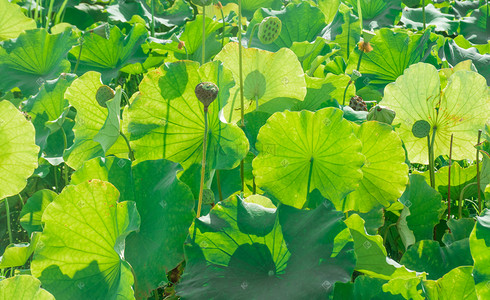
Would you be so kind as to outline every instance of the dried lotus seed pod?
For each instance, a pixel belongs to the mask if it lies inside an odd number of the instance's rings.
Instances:
[[[280,19],[276,17],[272,16],[263,19],[259,26],[258,35],[260,41],[264,44],[269,44],[275,41],[279,36],[281,32],[282,23]]]
[[[107,107],[106,104],[107,100],[108,101],[115,97],[115,92],[113,89],[106,85],[103,85],[97,90],[96,95],[96,99],[99,105],[103,107]]]
[[[199,101],[203,103],[205,111],[206,109],[207,111],[208,106],[215,100],[218,94],[219,90],[219,89],[216,85],[216,84],[209,82],[202,82],[197,85],[195,89],[195,94]]]

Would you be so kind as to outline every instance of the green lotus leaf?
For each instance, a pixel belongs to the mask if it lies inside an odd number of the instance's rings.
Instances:
[[[396,111],[396,116],[393,124],[401,123],[397,131],[404,142],[410,162],[428,164],[427,139],[423,138],[416,138],[411,131],[413,123],[419,120],[426,120],[431,126],[431,137],[433,134],[433,128],[436,127],[434,146],[435,157],[448,154],[451,134],[454,134],[452,157],[455,161],[474,156],[473,146],[477,139],[478,130],[487,123],[490,112],[490,94],[484,78],[477,73],[468,71],[457,71],[449,79],[447,86],[441,93],[440,80],[436,69],[432,65],[421,63],[408,67],[403,76],[398,77],[397,82],[386,87],[382,104],[387,106]]]
[[[488,19],[490,18],[489,13],[489,4],[487,3],[486,5],[482,5],[477,9],[472,11],[468,17],[463,18],[460,22],[460,33],[470,42],[478,44],[487,44],[490,38],[490,34],[488,30]]]
[[[115,187],[109,183],[98,180],[91,180],[75,186],[67,186],[62,192],[45,210],[42,220],[45,224],[44,230],[35,252],[31,266],[32,274],[41,280],[43,286],[58,299],[71,299],[92,298],[115,299],[119,297],[127,299],[133,298],[133,278],[131,267],[124,259],[125,240],[127,235],[139,228],[140,219],[134,202],[118,202],[119,193]]]
[[[47,291],[40,287],[41,283],[38,279],[33,276],[29,275],[17,275],[0,281],[0,300],[23,299],[50,300],[55,300],[55,297]]]
[[[174,41],[171,43],[162,45],[157,43],[151,43],[152,48],[172,51],[175,57],[182,60],[187,59],[202,62],[202,48],[203,24],[202,15],[197,15],[195,20],[187,22],[184,27],[184,30],[178,39],[185,43],[186,48],[179,48],[179,41]],[[221,42],[217,40],[216,36],[219,29],[222,29],[223,25],[219,22],[206,17],[205,22],[205,60],[208,61],[220,51],[222,47]]]
[[[430,29],[421,34],[412,34],[407,31],[403,31],[399,30],[395,31],[385,28],[375,31],[376,35],[371,39],[370,43],[373,47],[373,51],[363,54],[360,71],[364,78],[362,80],[365,85],[372,85],[379,88],[383,88],[387,84],[396,80],[399,76],[403,74],[405,69],[411,65],[420,62],[424,56],[430,51]],[[360,51],[356,50],[349,58],[349,64],[346,71],[350,74],[357,66]],[[397,44],[397,48],[392,46]]]
[[[34,232],[31,236],[30,243],[10,244],[6,247],[4,252],[2,256],[0,256],[0,269],[23,266],[28,260],[31,256],[39,240],[40,236],[40,232]]]
[[[31,118],[31,120],[36,130],[36,144],[39,145],[42,152],[48,145],[48,138],[58,130],[62,128],[65,121],[65,118],[69,104],[67,99],[65,99],[64,94],[67,89],[75,79],[75,75],[71,74],[63,74],[55,80],[45,82],[41,87],[39,92],[28,99],[24,108]],[[67,145],[62,145],[64,149],[59,149],[62,151],[69,146],[67,140]],[[70,134],[65,132],[65,135]]]
[[[336,283],[334,290],[333,300],[354,299],[364,299],[375,300],[373,299],[400,300],[405,298],[394,296],[390,293],[383,292],[382,285],[388,281],[382,279],[372,278],[366,275],[361,275],[356,278],[354,283],[350,282],[346,283]]]
[[[371,30],[383,27],[393,27],[397,18],[399,14],[402,10],[401,4],[402,0],[373,0],[371,1],[360,1],[361,5],[362,16],[363,22],[363,27],[371,29]],[[357,3],[357,0],[346,0],[345,3],[351,5],[355,13],[359,15]]]
[[[50,34],[44,29],[33,29],[19,35],[18,39],[4,41],[0,48],[0,69],[2,69],[2,79],[0,82],[0,91],[6,92],[15,87],[19,87],[26,96],[36,93],[44,82],[58,77],[63,72],[69,72],[71,67],[69,62],[66,58],[68,52],[77,41],[72,35],[71,29],[68,29],[61,33],[57,34]]]
[[[70,50],[69,55],[69,59],[76,65],[79,56],[79,65],[76,74],[81,75],[89,71],[95,71],[101,73],[103,82],[108,82],[115,78],[121,68],[127,65],[137,63],[142,63],[146,58],[142,50],[141,45],[147,38],[147,29],[142,25],[136,23],[125,37],[121,31],[117,26],[113,26],[110,30],[109,38],[107,39],[95,33],[89,33],[83,36],[83,46],[78,45]]]
[[[256,10],[263,8],[274,9],[280,9],[284,3],[280,0],[242,0],[241,2],[243,15],[247,17],[247,18],[251,18]],[[237,3],[237,0],[222,0],[224,1],[219,1],[224,5],[230,3]]]
[[[186,185],[176,178],[176,173],[181,169],[178,164],[163,160],[145,161],[131,167],[131,163],[129,160],[111,157],[107,158],[95,158],[86,162],[83,167],[75,172],[72,177],[72,185],[91,179],[98,179],[110,182],[121,192],[121,199],[131,200],[135,201],[141,220],[139,231],[131,233],[126,239],[125,257],[132,267],[135,275],[135,294],[137,298],[150,297],[151,291],[166,283],[166,273],[176,267],[183,259],[183,245],[188,234],[188,230],[194,218],[194,199],[190,190]]]
[[[22,12],[20,7],[14,3],[11,3],[7,0],[0,0],[0,41],[17,38],[20,34],[27,30],[36,28],[36,24],[34,20],[26,17]]]
[[[117,141],[120,137],[121,130],[120,129],[120,114],[121,106],[122,88],[117,86],[115,93],[114,98],[105,102],[106,107],[108,111],[107,119],[105,120],[104,124],[100,130],[95,136],[93,140],[101,145],[104,151],[107,152]]]
[[[375,121],[369,121],[362,124],[356,136],[362,141],[362,152],[366,158],[366,162],[362,168],[363,177],[358,188],[347,196],[345,206],[345,210],[353,210],[361,212],[367,212],[380,204],[386,207],[388,207],[398,199],[403,193],[408,182],[408,167],[405,163],[405,152],[402,146],[402,142],[398,136],[389,125]]]
[[[427,291],[427,298],[432,299],[445,299],[456,300],[460,299],[477,300],[474,280],[472,274],[472,266],[461,266],[450,271],[438,280],[434,281],[430,280],[424,281],[424,287]]]
[[[306,85],[302,68],[295,54],[287,48],[283,48],[274,53],[254,48],[246,48],[242,49],[243,61],[243,66],[242,70],[243,78],[243,90],[245,101],[245,113],[255,110],[257,101],[258,101],[259,107],[270,101],[280,97],[303,100],[306,94]],[[216,57],[215,59],[222,61],[225,67],[231,70],[236,82],[239,82],[239,49],[237,43],[228,43]],[[239,83],[230,91],[231,97],[223,111],[225,119],[229,122],[234,123],[240,119],[240,106]]]
[[[490,68],[487,67],[490,63],[490,54],[481,54],[474,46],[467,48],[459,46],[454,40],[447,39],[444,44],[443,47],[439,48],[439,57],[446,60],[450,65],[454,66],[462,61],[470,59],[473,63],[477,69],[480,74],[484,76],[487,82],[487,85],[490,85]]]
[[[73,130],[75,134],[74,144],[65,152],[64,157],[67,164],[75,170],[81,167],[84,161],[99,156],[105,156],[101,144],[93,140],[104,125],[108,116],[108,109],[100,106],[96,100],[96,93],[99,87],[102,86],[101,75],[95,72],[88,72],[76,79],[66,91],[65,97],[73,107],[78,111],[75,119],[76,124]],[[121,135],[117,141],[105,154],[108,155],[112,154],[123,157],[127,157],[128,149],[127,145]]]
[[[344,91],[350,79],[350,77],[344,74],[336,75],[330,73],[324,78],[320,78],[305,76],[307,87],[307,92],[304,101],[298,101],[291,109],[297,111],[306,110],[315,111],[323,107],[325,103],[333,102],[336,101],[341,103],[343,98]],[[354,85],[350,85],[347,90],[346,99],[349,99],[357,93]]]
[[[473,229],[476,221],[472,218],[463,218],[461,219],[451,219],[447,221],[447,225],[450,230],[450,232],[445,233],[442,239],[445,245],[449,245],[454,242],[457,241],[469,238],[470,234]]]
[[[404,254],[400,262],[408,268],[420,272],[426,272],[428,279],[436,280],[438,279],[451,270],[460,266],[469,266],[473,265],[473,260],[470,251],[468,240],[463,240],[457,241],[445,247],[440,246],[439,242],[431,240],[422,240],[411,246]]]
[[[360,21],[357,16],[354,15],[351,8],[342,3],[341,4],[338,11],[332,22],[325,28],[323,37],[340,45],[341,49],[336,54],[341,55],[344,61],[348,61],[351,53],[359,41],[361,36]]]
[[[402,214],[402,218],[406,219],[407,226],[413,233],[415,240],[432,239],[435,226],[439,223],[441,217],[445,210],[441,195],[427,184],[421,175],[413,174],[409,176],[410,181],[405,191],[400,198],[400,202],[404,204],[406,212]],[[404,241],[405,247],[409,246],[413,243],[408,243]]]
[[[418,278],[402,279],[404,278],[397,278],[391,280],[387,283],[385,283],[382,287],[383,292],[388,292],[394,295],[401,295],[404,299],[421,300],[425,300],[425,298],[421,296],[423,293],[422,287],[417,287],[422,283],[422,279]]]
[[[26,179],[32,175],[37,166],[37,162],[39,147],[35,145],[35,131],[33,126],[17,109],[13,104],[8,101],[4,100],[0,102],[0,169],[0,199],[18,194],[26,185]]]
[[[357,260],[356,265],[356,270],[375,278],[388,280],[394,278],[412,278],[417,276],[416,272],[407,269],[393,260],[387,257],[387,253],[383,243],[383,238],[378,235],[370,235],[366,233],[364,221],[359,215],[354,214],[344,221],[348,227],[351,235],[354,241],[354,248]]]
[[[276,209],[271,205],[270,201],[253,201],[231,198],[226,201],[218,203],[211,211],[209,215],[196,220],[195,226],[191,226],[189,240],[185,247],[187,265],[182,279],[177,288],[178,295],[187,299],[210,299],[214,298],[243,299],[253,296],[259,299],[288,298],[313,298],[324,297],[332,292],[335,282],[349,282],[355,263],[354,255],[346,227],[342,221],[342,213],[334,210],[332,204],[321,205],[314,210],[306,211],[283,205]]]
[[[57,194],[51,190],[45,189],[36,192],[29,198],[23,207],[19,217],[21,226],[30,234],[36,231],[42,231],[43,229],[42,216],[47,206],[56,198]]]
[[[325,16],[325,22],[328,24],[332,22],[339,8],[341,1],[339,0],[316,0],[317,5],[324,14]]]
[[[307,204],[308,195],[313,189],[317,188],[323,196],[333,202],[338,209],[342,208],[341,200],[349,193],[357,188],[362,177],[361,166],[365,163],[365,158],[361,151],[361,143],[355,135],[349,122],[343,119],[341,110],[333,108],[325,108],[314,113],[309,111],[276,113],[271,116],[259,132],[256,145],[259,154],[253,161],[254,176],[257,186],[270,193],[280,201],[285,204],[300,208]]]
[[[140,94],[134,101],[129,110],[129,130],[131,134],[131,142],[137,161],[158,159],[163,158],[180,163],[186,169],[196,163],[201,163],[202,155],[202,140],[204,133],[204,118],[203,105],[197,99],[194,92],[195,86],[201,82],[215,82],[219,88],[219,93],[217,98],[208,108],[209,135],[208,139],[207,160],[206,165],[213,169],[230,169],[236,167],[248,151],[248,142],[242,130],[235,125],[222,123],[219,118],[219,113],[230,97],[230,89],[234,84],[231,73],[225,70],[221,64],[217,62],[208,63],[200,67],[197,62],[183,61],[178,63],[166,64],[156,70],[148,73],[140,85]]]
[[[337,53],[340,49],[339,45],[332,43],[328,42],[322,37],[317,37],[315,41],[311,43],[307,41],[301,42],[294,42],[290,48],[297,56],[299,60],[302,65],[305,72],[310,76],[312,76],[321,64],[326,61],[333,55]],[[322,75],[323,78],[323,72]]]
[[[433,4],[429,4],[425,6],[425,18],[426,26],[434,25],[436,31],[441,31],[446,32],[450,35],[456,34],[458,29],[459,22],[454,20],[454,16],[450,14],[446,14],[435,8]],[[423,22],[423,15],[422,8],[408,8],[403,10],[402,16],[400,21],[405,24],[406,27],[418,30],[422,30],[424,25]]]
[[[155,8],[153,18],[155,22],[155,26],[158,27],[162,25],[171,28],[169,27],[179,26],[185,23],[186,20],[191,19],[193,15],[193,11],[190,5],[184,0],[177,0],[172,2],[172,6],[168,1],[154,1]],[[145,0],[147,1],[137,1],[133,2],[127,1],[118,1],[117,4],[106,6],[108,17],[113,23],[120,22],[124,23],[126,22],[130,22],[133,16],[137,15],[141,17],[150,25],[152,19],[151,8],[151,1]]]
[[[256,11],[253,18],[250,22],[247,32],[247,37],[251,39],[252,29],[255,25],[260,23],[263,19],[270,16],[274,16],[280,19],[282,24],[282,28],[279,36],[275,41],[268,45],[261,43],[258,37],[258,30],[255,31],[252,41],[251,46],[258,48],[275,52],[282,48],[290,48],[294,42],[311,42],[315,41],[316,37],[320,35],[322,30],[326,25],[325,20],[325,16],[319,8],[314,6],[307,1],[300,1],[299,4],[290,3],[283,9],[276,11],[265,8]]]
[[[490,287],[488,283],[490,280],[490,265],[489,267],[490,259],[490,210],[486,209],[477,217],[477,221],[473,230],[470,236],[470,246],[471,254],[474,260],[473,277],[475,279],[476,291],[478,299],[485,299],[490,297]]]

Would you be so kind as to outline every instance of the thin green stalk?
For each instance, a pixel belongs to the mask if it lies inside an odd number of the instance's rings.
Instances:
[[[58,173],[57,166],[54,166],[54,177],[56,192],[58,193],[60,192],[58,180]]]
[[[207,137],[208,133],[208,110],[206,106],[204,109],[204,129],[203,144],[202,165],[201,171],[200,186],[198,205],[197,211],[196,218],[199,218],[201,213],[203,195],[204,185],[205,170],[206,160]]]
[[[238,14],[238,31],[237,36],[238,34],[239,48],[239,73],[240,89],[241,117],[240,126],[243,131],[245,127],[244,118],[244,103],[243,80],[243,70],[242,47],[242,9],[241,0],[238,0],[238,7],[239,5]],[[241,192],[244,192],[245,185],[244,180],[244,160],[242,160],[240,164],[241,186]]]
[[[205,28],[206,24],[205,7],[206,6],[202,6],[203,12],[203,17],[202,34],[202,65],[204,65],[205,61],[205,49],[206,33]]]
[[[422,6],[423,22],[423,30],[427,29],[426,28],[426,22],[425,7],[425,0],[422,0]]]
[[[36,5],[34,15],[34,19],[37,24],[39,18],[40,12],[39,8],[40,6],[40,1],[42,0],[36,0]]]
[[[448,218],[447,218],[449,221],[451,214],[451,174],[452,156],[453,138],[453,134],[451,134],[450,147],[449,159],[448,180],[448,193],[447,200],[448,214]]]
[[[55,25],[59,24],[62,19],[63,18],[61,18],[64,13],[68,0],[64,0],[64,1],[61,6],[57,14],[56,15],[55,21],[54,25]]]
[[[9,243],[12,244],[13,242],[12,232],[11,228],[10,211],[8,200],[8,198],[4,198],[5,206],[7,221],[7,227],[9,238]]]
[[[82,50],[83,46],[84,39],[84,35],[82,33],[80,44],[80,48],[77,60],[73,73],[75,73],[76,74],[79,64],[81,57]]]
[[[437,127],[433,127],[432,139],[429,134],[427,137],[428,141],[429,165],[430,179],[431,187],[435,189],[435,179],[434,160],[434,148],[433,150],[435,137]]]
[[[478,206],[479,212],[481,212],[482,208],[482,201],[480,184],[481,180],[480,176],[479,159],[479,150],[477,150],[476,153],[476,158],[477,176],[477,180]],[[478,143],[476,144],[480,144],[480,143],[482,131],[481,128],[478,133]]]
[[[21,204],[21,210],[24,206],[24,201],[20,193],[18,195],[20,206]]]
[[[216,170],[217,187],[218,188],[219,200],[222,201],[223,201],[222,189],[221,188],[220,171],[218,170]]]
[[[357,0],[357,6],[359,19],[360,23],[360,28],[362,33],[363,27],[363,19],[362,12],[361,1],[359,0]]]
[[[133,161],[135,160],[134,153],[130,145],[129,141],[125,135],[121,132],[120,133],[121,137],[122,136],[126,143],[128,148],[128,153],[129,151],[128,155],[130,160]]]
[[[48,29],[50,25],[51,21],[51,17],[54,3],[55,2],[54,0],[50,0],[50,2],[47,15],[46,18],[46,24],[45,28]]]
[[[464,194],[467,188],[474,185],[477,185],[477,182],[473,182],[466,185],[461,191],[459,199],[459,209],[458,214],[459,212],[459,219],[463,218],[462,217],[462,204],[464,196]]]
[[[67,186],[69,183],[69,168],[67,164],[66,163],[62,163],[64,164],[63,169],[63,178],[65,186]]]
[[[151,0],[151,22],[150,27],[151,33],[151,37],[154,37],[155,35],[155,22],[154,13],[155,9],[154,0]]]
[[[342,106],[345,106],[345,101],[346,95],[348,88],[352,82],[353,81],[349,80],[348,84],[345,89],[344,92],[343,97]]]
[[[222,47],[224,47],[225,33],[225,27],[226,23],[224,19],[224,13],[222,8],[223,8],[220,2],[217,2],[220,4],[218,5],[221,13],[223,23],[223,27],[222,31],[223,29],[222,38]]]
[[[303,206],[303,209],[307,208],[309,204],[310,197],[309,196],[310,193],[309,193],[311,186],[311,180],[313,168],[313,164],[314,160],[313,158],[314,157],[310,158],[310,162],[308,178],[307,183],[306,196],[306,200]]]
[[[361,62],[364,52],[364,51],[361,50],[361,53],[360,53],[357,65],[357,69],[359,72],[360,68]]]
[[[259,24],[255,24],[252,29],[249,41],[248,42],[248,48],[250,48],[252,43],[253,37],[255,33],[256,29],[257,28]]]

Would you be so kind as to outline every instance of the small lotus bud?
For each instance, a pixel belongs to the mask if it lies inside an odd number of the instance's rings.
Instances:
[[[179,50],[185,47],[185,42],[183,41],[179,41],[178,46],[178,48]]]
[[[108,101],[115,97],[115,92],[113,89],[106,85],[103,85],[97,90],[96,95],[96,100],[100,106],[104,107],[108,107],[106,105],[107,100]]]
[[[105,23],[93,29],[89,30],[90,33],[93,33],[102,37],[108,40],[110,36],[110,27],[108,23]]]
[[[213,0],[191,0],[191,4],[192,3],[197,6],[207,6],[211,4],[212,4]]]
[[[259,26],[258,35],[260,41],[264,44],[269,44],[275,41],[279,36],[281,32],[282,24],[281,20],[279,18],[272,16],[263,19]]]
[[[352,73],[350,81],[355,82],[358,78],[362,77],[362,74],[357,70],[353,70],[353,73]]]
[[[363,29],[365,30],[362,31],[362,35],[364,42],[369,43],[371,39],[375,36],[375,32]]]
[[[219,89],[214,83],[208,82],[203,82],[199,84],[198,84],[195,89],[195,94],[199,101],[203,103],[204,107],[204,110],[207,111],[208,107],[216,98],[218,94],[219,90]]]
[[[219,0],[216,4],[216,5],[218,9],[223,9],[223,6],[221,2]]]
[[[415,137],[420,138],[426,137],[429,135],[431,127],[429,123],[425,120],[419,120],[415,122],[412,127],[412,133],[413,133]]]
[[[369,42],[362,41],[360,42],[359,43],[359,47],[358,45],[359,50],[365,52],[363,53],[368,53],[372,51],[373,49],[373,48],[370,44]]]
[[[374,120],[385,123],[391,125],[396,115],[395,111],[394,111],[389,108],[384,106],[376,105],[375,107],[371,108],[367,116],[367,120],[369,121]]]

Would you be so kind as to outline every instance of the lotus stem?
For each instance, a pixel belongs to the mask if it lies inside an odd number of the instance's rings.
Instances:
[[[12,232],[11,228],[10,211],[8,200],[8,198],[4,198],[6,214],[7,222],[7,227],[9,238],[9,243],[12,244],[13,242]]]
[[[130,143],[128,139],[121,130],[120,133],[121,137],[122,136],[125,141],[128,148],[128,156],[131,161],[134,161],[135,159],[134,153],[130,145]]]
[[[225,32],[225,28],[226,22],[225,24],[224,16],[223,7],[220,1],[218,1],[217,5],[220,10],[222,18],[223,25],[223,29],[221,30],[223,30],[222,37],[222,47],[224,47]]]
[[[64,13],[68,0],[64,0],[64,1],[61,6],[57,14],[56,15],[55,21],[55,25],[59,24],[62,18],[61,18]]]
[[[422,0],[422,6],[423,22],[423,30],[427,29],[426,28],[426,22],[425,7],[425,0]]]
[[[477,189],[478,201],[478,209],[480,213],[482,209],[482,203],[481,190],[480,186],[481,187],[480,183],[481,183],[480,173],[479,164],[479,150],[477,149],[476,153],[476,157],[477,175],[477,185],[478,185]],[[482,131],[481,128],[478,132],[478,144],[480,144],[480,143]]]
[[[151,33],[151,37],[154,37],[155,35],[155,20],[154,15],[155,7],[154,0],[151,0],[151,22],[150,27]]]
[[[357,66],[357,70],[360,70],[361,61],[364,53],[365,52],[361,50],[358,61]]]
[[[345,106],[345,100],[347,91],[349,87],[352,82],[352,80],[349,80],[349,81],[344,91],[343,97],[342,106]]]
[[[218,170],[216,170],[217,187],[218,188],[219,200],[222,201],[223,201],[223,197],[222,193],[220,177],[220,171]]]
[[[82,34],[82,36],[80,38],[80,47],[78,56],[77,60],[73,73],[77,74],[76,73],[80,62],[82,50],[83,46],[84,38],[84,34]]]
[[[434,144],[435,136],[437,128],[434,125],[433,129],[432,138],[430,138],[430,135],[427,136],[428,144],[429,167],[430,181],[431,187],[435,189],[435,172],[434,167],[435,169],[434,162],[434,148],[433,150]]]
[[[206,34],[205,30],[206,22],[206,18],[205,13],[206,9],[204,5],[202,7],[203,11],[203,15],[202,32],[202,65],[204,65],[205,61],[205,46]]]
[[[205,173],[206,157],[207,140],[208,128],[208,110],[206,106],[204,109],[204,129],[203,144],[202,165],[201,171],[200,186],[198,205],[197,211],[196,218],[199,218],[201,213],[203,196],[204,184]]]
[[[302,209],[304,209],[308,207],[310,198],[309,196],[309,192],[311,187],[311,181],[313,168],[313,164],[314,160],[312,156],[310,159],[309,173],[308,176],[306,194],[306,200],[304,204]]]
[[[48,29],[50,25],[51,21],[51,17],[53,9],[54,1],[55,0],[50,0],[50,2],[48,10],[46,17],[46,23],[45,28]]]
[[[239,70],[240,92],[240,101],[241,107],[240,105],[241,117],[240,126],[243,131],[245,127],[244,118],[244,103],[243,80],[243,70],[242,47],[242,1],[238,0],[238,7],[239,5],[238,14],[238,31],[237,36],[238,34],[239,48]],[[242,194],[245,188],[244,177],[244,160],[242,159],[240,163],[241,188]]]
[[[448,215],[447,219],[449,220],[451,215],[451,175],[452,157],[453,139],[453,135],[455,134],[451,134],[450,146],[449,161],[448,181],[448,194],[447,199]]]
[[[255,33],[256,29],[259,25],[260,23],[256,24],[255,24],[252,29],[249,41],[248,42],[248,48],[250,48],[252,43],[253,37]]]
[[[462,217],[462,205],[464,194],[467,188],[469,187],[477,184],[477,182],[473,182],[466,185],[462,190],[460,194],[459,201],[459,219],[463,218]]]

